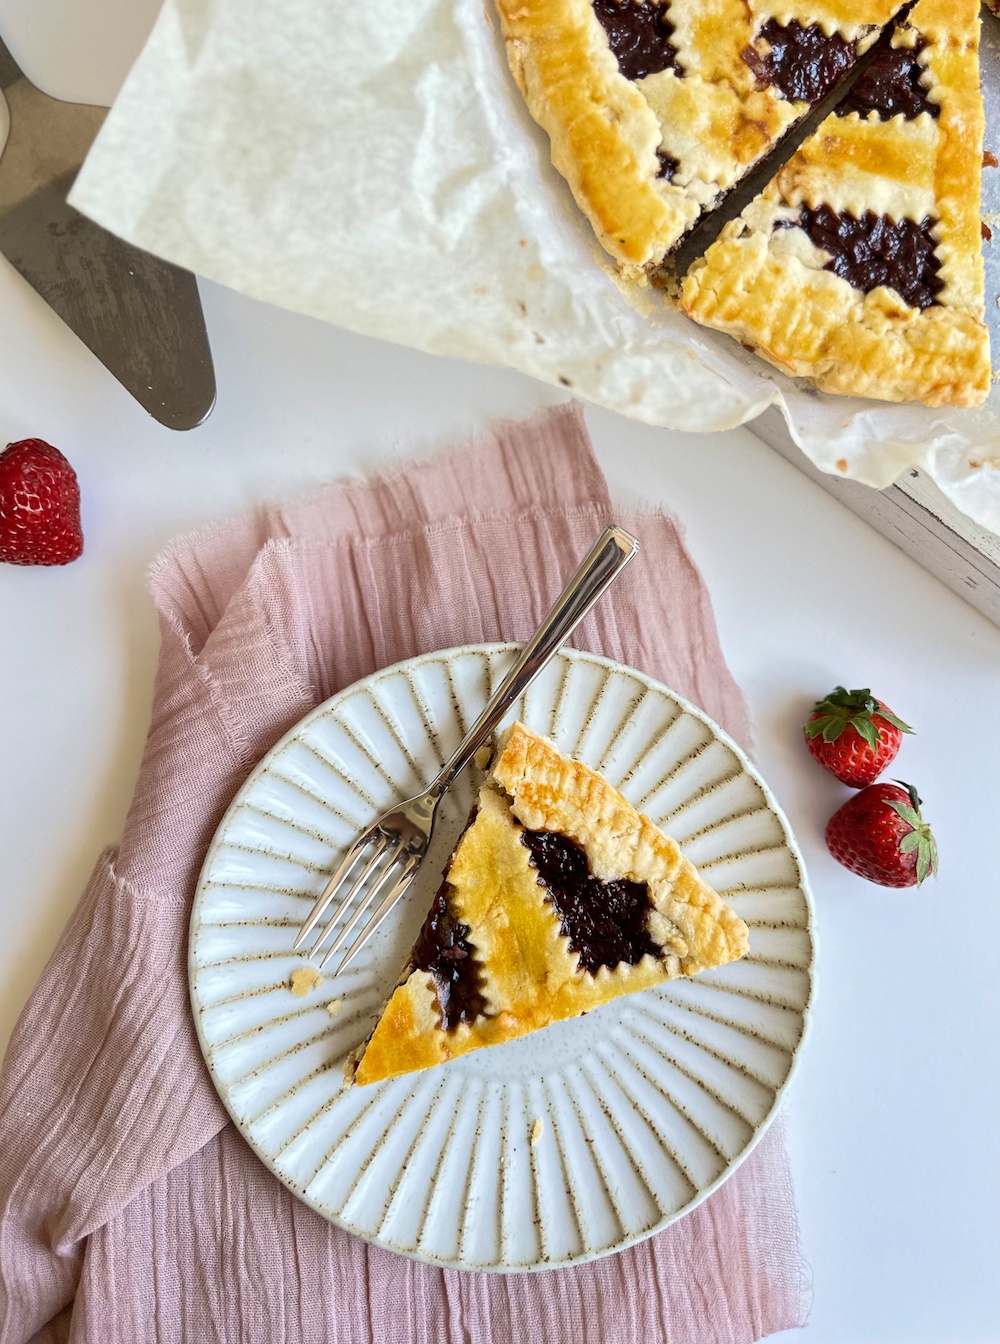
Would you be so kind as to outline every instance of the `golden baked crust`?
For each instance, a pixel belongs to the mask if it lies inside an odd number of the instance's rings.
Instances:
[[[510,66],[533,116],[549,135],[553,164],[566,179],[601,242],[627,273],[639,274],[657,266],[704,211],[710,210],[818,99],[787,95],[764,71],[772,47],[762,31],[770,24],[798,25],[835,42],[853,44],[847,63],[867,49],[900,7],[900,0],[661,0],[675,58],[673,65],[636,78],[625,77],[592,0],[496,0]]]
[[[552,744],[518,723],[499,741],[493,768],[481,791],[479,811],[458,844],[447,875],[449,912],[468,929],[484,1009],[472,1020],[444,1029],[433,976],[410,962],[356,1065],[355,1080],[363,1084],[426,1068],[580,1014],[622,995],[740,958],[748,949],[748,927],[699,876],[677,846],[595,772],[561,755]],[[661,951],[587,972],[574,952],[522,838],[524,830],[558,832],[585,852],[591,875],[603,881],[622,879],[647,886],[649,901],[644,930]]]
[[[924,72],[919,81],[937,116],[925,110],[917,116],[831,115],[691,270],[682,284],[682,309],[699,323],[727,332],[788,374],[807,377],[824,391],[896,401],[919,400],[930,406],[977,406],[988,396],[991,379],[989,339],[984,320],[984,280],[979,209],[984,117],[979,81],[980,0],[920,0],[892,36],[893,49],[913,51]],[[926,306],[908,301],[886,283],[867,292],[826,267],[836,261],[807,231],[805,207],[863,220],[869,213],[898,225],[905,220],[929,230],[938,263],[933,285],[944,284]]]

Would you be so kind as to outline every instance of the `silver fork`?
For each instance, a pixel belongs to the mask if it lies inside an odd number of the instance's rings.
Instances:
[[[639,541],[621,528],[612,526],[605,529],[535,634],[524,649],[457,750],[427,790],[382,814],[353,844],[333,874],[296,937],[293,948],[301,948],[335,898],[342,894],[338,910],[328,921],[306,955],[312,957],[343,918],[368,881],[371,885],[321,960],[322,967],[339,952],[382,891],[386,894],[345,952],[335,973],[339,974],[350,963],[408,889],[429,846],[433,832],[438,804],[452,782],[494,731],[512,704],[518,699],[637,552]]]

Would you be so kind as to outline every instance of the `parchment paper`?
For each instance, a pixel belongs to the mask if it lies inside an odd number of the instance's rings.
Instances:
[[[508,365],[641,421],[685,430],[710,431],[749,421],[771,403],[780,404],[797,441],[818,466],[882,487],[909,465],[922,465],[966,514],[1000,532],[1000,392],[979,411],[939,411],[827,396],[776,373],[727,338],[702,330],[666,306],[658,291],[623,293],[561,178],[549,164],[547,139],[531,121],[509,72],[490,0],[166,0],[157,25],[84,166],[71,198],[73,205],[136,245],[249,294],[366,333],[437,353]],[[1000,23],[984,14],[984,68],[989,120],[987,145],[1000,150]],[[987,250],[987,310],[1000,360],[1000,232]],[[1000,210],[1000,170],[987,171],[986,212]]]

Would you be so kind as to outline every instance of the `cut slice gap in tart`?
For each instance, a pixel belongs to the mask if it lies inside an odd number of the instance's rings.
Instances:
[[[595,772],[561,754],[549,741],[517,723],[501,737],[475,812],[452,855],[441,886],[396,987],[370,1038],[348,1060],[348,1077],[363,1085],[427,1068],[581,1014],[622,995],[739,959],[748,951],[748,927],[704,881],[676,845]]]
[[[552,163],[565,178],[601,242],[626,275],[637,278],[653,273],[699,218],[716,207],[734,186],[816,105],[829,96],[902,7],[902,0],[497,0],[510,66],[534,118],[550,136]]]
[[[787,374],[809,378],[823,391],[894,401],[919,400],[930,406],[974,407],[986,399],[991,381],[989,339],[985,321],[980,205],[984,116],[979,84],[980,0],[920,0],[896,27],[891,44],[762,192],[723,232],[682,281],[681,308],[696,321],[731,335]]]

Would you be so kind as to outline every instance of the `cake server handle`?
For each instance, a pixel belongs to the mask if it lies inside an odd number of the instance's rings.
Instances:
[[[605,529],[562,593],[534,636],[526,645],[453,756],[447,763],[429,791],[438,796],[445,792],[457,775],[491,736],[511,706],[525,691],[610,586],[639,551],[639,541],[621,527],[612,525]]]

